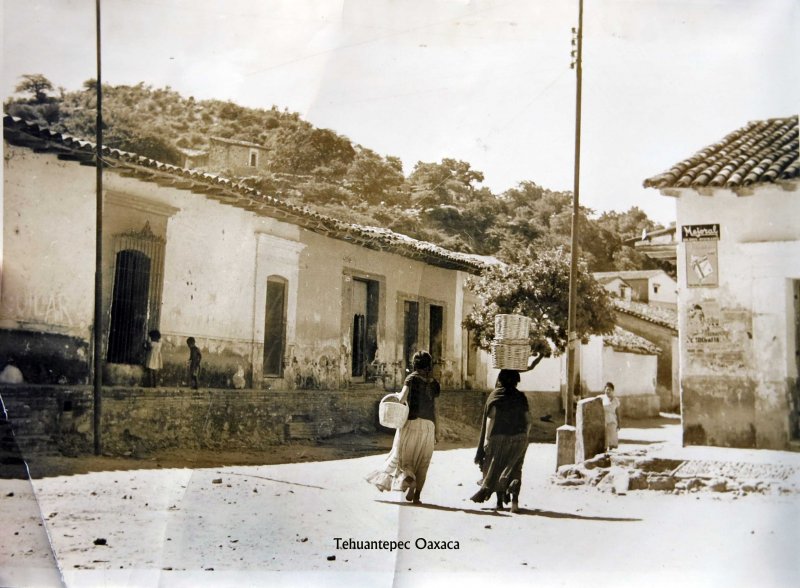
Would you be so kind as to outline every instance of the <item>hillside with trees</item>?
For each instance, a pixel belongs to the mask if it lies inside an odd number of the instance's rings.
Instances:
[[[266,109],[243,107],[228,101],[187,99],[168,87],[160,89],[140,83],[133,86],[103,86],[104,144],[179,166],[183,150],[207,151],[211,136],[255,143],[269,148],[269,171],[239,179],[268,194],[348,222],[385,227],[453,250],[509,258],[516,250],[569,250],[572,206],[572,193],[549,190],[529,180],[520,181],[517,186],[497,195],[482,184],[485,175],[464,161],[446,158],[438,162],[416,162],[407,177],[399,157],[379,154],[329,129],[316,128],[297,114],[276,106]],[[54,87],[41,73],[22,76],[16,95],[3,104],[7,113],[92,142],[95,136],[96,81],[88,79],[77,92]],[[628,211],[597,214],[586,208],[581,208],[581,254],[589,271],[670,268],[646,257],[623,244],[623,240],[660,227],[635,206]],[[236,178],[229,170],[219,170],[223,175]]]

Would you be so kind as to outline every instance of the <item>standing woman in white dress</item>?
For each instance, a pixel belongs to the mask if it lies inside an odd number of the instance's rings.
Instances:
[[[606,449],[612,449],[618,447],[618,431],[621,425],[620,412],[620,402],[615,393],[614,383],[607,382],[604,388],[602,399],[605,416],[605,438]]]

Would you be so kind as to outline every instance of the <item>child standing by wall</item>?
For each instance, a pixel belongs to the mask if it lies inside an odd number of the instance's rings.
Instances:
[[[163,369],[162,348],[161,335],[159,330],[151,330],[148,334],[148,339],[146,342],[147,353],[145,362],[145,366],[147,373],[147,386],[152,387],[158,387],[158,382],[159,370]]]
[[[612,449],[618,447],[618,431],[621,423],[620,414],[620,402],[615,393],[614,383],[607,382],[604,388],[603,394],[601,395],[605,416],[605,429],[606,449]]]
[[[189,348],[190,352],[188,363],[189,367],[189,372],[192,389],[198,389],[198,379],[202,355],[196,344],[194,337],[189,337],[187,340],[187,344]]]

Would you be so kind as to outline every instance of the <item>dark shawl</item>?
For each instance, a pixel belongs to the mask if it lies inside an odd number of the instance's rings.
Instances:
[[[490,393],[485,404],[481,426],[480,436],[475,458],[475,463],[480,464],[485,456],[484,447],[484,443],[487,433],[487,421],[489,413],[492,407],[496,407],[496,421],[500,410],[513,411],[523,413],[529,410],[527,399],[524,394],[514,387],[509,388],[498,386]]]

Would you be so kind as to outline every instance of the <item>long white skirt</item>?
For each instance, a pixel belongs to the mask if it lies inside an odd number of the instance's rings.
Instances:
[[[408,420],[405,425],[395,433],[392,449],[381,467],[367,475],[366,480],[377,487],[381,491],[404,491],[414,487],[419,494],[424,484],[434,448],[435,430],[433,421],[425,419]]]

